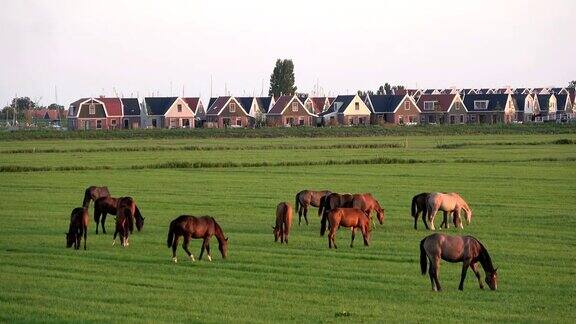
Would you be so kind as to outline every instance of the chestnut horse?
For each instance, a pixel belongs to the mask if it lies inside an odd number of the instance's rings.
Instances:
[[[82,207],[78,207],[73,209],[71,213],[68,233],[66,233],[67,246],[69,249],[73,245],[77,251],[80,247],[82,236],[84,237],[84,250],[86,250],[87,231],[89,219],[88,211],[87,208]]]
[[[96,234],[98,234],[98,227],[100,221],[102,229],[104,234],[106,234],[105,225],[107,214],[117,215],[117,210],[118,198],[108,196],[96,199],[94,203],[94,220],[96,223]],[[137,205],[135,205],[135,211],[134,215],[133,215],[137,230],[140,231],[143,229],[145,219],[142,215]]]
[[[201,261],[204,251],[206,250],[208,256],[208,260],[212,261],[210,253],[210,240],[213,235],[216,236],[219,243],[219,249],[223,258],[226,258],[227,254],[228,239],[224,234],[221,228],[214,218],[209,216],[204,216],[198,217],[186,215],[182,215],[170,222],[167,240],[168,247],[172,247],[172,261],[176,263],[177,262],[176,251],[179,239],[182,235],[184,237],[184,241],[182,247],[188,255],[192,261],[195,261],[194,257],[188,248],[191,238],[202,238],[203,240],[202,246],[199,258]]]
[[[417,230],[417,219],[422,211],[422,221],[426,229],[429,229],[428,224],[426,221],[426,216],[427,212],[426,207],[426,203],[429,193],[422,193],[415,195],[412,199],[411,210],[411,214],[414,219],[414,229]]]
[[[448,215],[453,213],[453,221],[455,226],[458,227],[463,228],[460,216],[460,211],[464,210],[466,217],[467,223],[470,224],[472,216],[472,211],[462,197],[456,193],[440,193],[436,192],[434,193],[430,193],[426,201],[427,219],[431,230],[435,230],[434,220],[438,210],[444,211],[444,219],[441,225],[441,228],[443,224],[445,228],[448,228]]]
[[[363,194],[354,194],[353,196],[352,207],[359,209],[363,211],[372,219],[371,213],[375,211],[379,222],[382,226],[385,215],[384,208],[383,210],[378,201],[369,193],[365,193]]]
[[[133,222],[136,206],[134,200],[130,197],[122,197],[117,199],[117,206],[116,229],[113,237],[113,241],[112,245],[115,245],[117,235],[120,234],[120,241],[122,246],[124,247],[129,245],[129,234],[133,232],[134,220]]]
[[[428,236],[421,240],[420,245],[420,262],[422,275],[426,274],[428,260],[430,265],[428,270],[433,291],[440,291],[441,287],[439,282],[438,275],[439,264],[441,259],[452,263],[459,262],[463,263],[459,290],[463,290],[466,274],[469,266],[471,267],[477,278],[481,290],[484,288],[478,269],[478,263],[481,264],[485,272],[485,281],[493,291],[497,289],[497,270],[493,265],[492,261],[488,252],[481,242],[471,236],[450,236],[436,233]]]
[[[273,228],[274,238],[276,243],[280,237],[281,243],[288,243],[288,238],[292,221],[292,208],[288,202],[282,202],[277,205],[276,212],[276,223]]]
[[[111,196],[110,195],[108,188],[106,186],[100,187],[95,186],[91,186],[87,188],[86,188],[82,206],[88,208],[91,200],[95,200],[101,197]]]
[[[303,190],[296,194],[295,199],[295,208],[298,213],[299,217],[299,224],[300,226],[302,216],[303,214],[307,226],[308,224],[307,214],[308,210],[308,206],[319,207],[321,202],[321,198],[331,193],[332,192],[327,190],[319,191]]]
[[[331,225],[330,231],[328,237],[329,249],[334,245],[335,250],[337,247],[335,241],[336,232],[340,226],[351,228],[352,235],[350,247],[353,247],[353,243],[354,241],[356,228],[360,228],[363,236],[365,246],[369,246],[370,232],[370,220],[368,214],[361,210],[354,208],[334,208],[327,215],[323,216],[320,235],[323,236],[326,229],[326,219],[328,219]]]
[[[331,193],[327,195],[320,198],[320,206],[318,212],[319,216],[323,215],[327,215],[330,210],[336,208],[341,207],[345,207],[352,208],[353,198],[354,198],[352,194],[347,194]]]

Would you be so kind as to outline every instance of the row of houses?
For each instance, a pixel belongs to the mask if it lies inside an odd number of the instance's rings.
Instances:
[[[334,97],[313,97],[303,94],[274,97],[246,97],[224,96],[211,98],[206,107],[199,97],[146,97],[141,102],[136,98],[83,98],[72,103],[68,110],[68,129],[161,128],[232,127],[346,125],[391,124],[448,124],[533,122],[571,119],[575,110],[574,89],[543,88],[539,89],[471,89],[395,90],[393,94],[341,95]]]

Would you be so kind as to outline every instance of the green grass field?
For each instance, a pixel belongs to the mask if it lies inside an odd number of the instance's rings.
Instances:
[[[576,251],[574,205],[576,194],[576,144],[550,144],[557,139],[576,140],[576,133],[557,135],[448,135],[335,138],[211,139],[122,139],[11,141],[0,142],[0,315],[1,321],[109,321],[282,322],[480,321],[520,321],[571,322],[576,319]],[[444,292],[432,293],[428,276],[420,275],[418,242],[429,233],[422,228],[415,232],[409,212],[411,196],[424,191],[460,191],[474,211],[474,221],[463,230],[449,229],[449,233],[474,235],[486,245],[500,273],[499,291],[480,290],[470,270],[463,292],[457,290],[462,265],[443,262],[439,273]],[[296,216],[288,247],[273,242],[272,228],[276,203],[284,200],[293,204],[295,192],[305,188],[350,192],[372,192],[386,209],[386,222],[373,231],[371,245],[366,248],[358,236],[354,248],[349,248],[350,232],[341,228],[337,236],[338,250],[328,250],[327,237],[319,237],[319,220],[313,208],[309,226],[298,226]],[[108,217],[108,235],[94,235],[94,223],[89,224],[88,251],[65,249],[65,237],[71,209],[81,204],[85,187],[95,184],[108,186],[114,196],[132,195],[146,218],[145,231],[131,235],[129,248],[112,247],[113,217]],[[214,261],[189,262],[179,247],[179,263],[171,264],[171,251],[166,246],[167,225],[180,214],[213,215],[229,237],[229,258],[221,260],[215,238],[212,243]],[[65,166],[94,168],[86,170],[20,172],[15,166],[54,169]],[[191,168],[182,168],[184,162],[231,162],[228,166],[198,164]],[[194,240],[190,249],[198,257],[201,241]],[[475,144],[442,149],[436,146],[455,143]],[[357,148],[337,146],[342,143],[358,144]],[[151,147],[165,147],[154,151],[145,150]],[[375,158],[396,159],[383,162]],[[241,167],[251,162],[256,167]],[[55,149],[56,153],[40,153]]]

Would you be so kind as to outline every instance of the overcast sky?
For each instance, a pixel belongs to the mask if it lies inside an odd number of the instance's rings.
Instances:
[[[234,96],[267,93],[270,74],[277,58],[290,58],[294,61],[297,89],[308,93],[317,84],[332,95],[376,88],[385,82],[420,88],[445,87],[494,87],[508,85],[518,87],[565,86],[576,77],[576,0],[519,1],[502,0],[372,1],[314,1],[310,0],[270,1],[263,0],[221,1],[105,1],[49,0],[43,1],[5,0],[0,11],[0,105],[4,106],[15,95],[28,96],[44,105],[54,102],[57,87],[58,103],[67,106],[77,98],[102,95],[113,96],[115,91],[122,96],[180,95],[208,97],[212,88],[212,95],[223,95],[226,87]]]

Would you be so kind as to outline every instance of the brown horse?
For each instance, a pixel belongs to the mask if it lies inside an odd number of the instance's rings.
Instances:
[[[94,220],[96,223],[96,234],[98,234],[98,226],[100,222],[104,234],[106,234],[105,225],[107,214],[117,215],[117,210],[118,198],[108,196],[96,199],[94,203]],[[135,205],[135,211],[134,215],[133,215],[137,230],[140,231],[143,229],[145,219],[142,215],[137,205]]]
[[[167,245],[172,248],[173,257],[172,258],[173,262],[177,263],[176,250],[180,236],[184,236],[183,248],[193,262],[195,261],[194,257],[188,248],[191,238],[202,238],[203,240],[202,246],[199,258],[201,261],[204,251],[206,250],[208,256],[208,260],[212,261],[210,253],[210,240],[213,235],[216,236],[219,243],[219,249],[223,258],[226,258],[227,254],[228,239],[224,234],[221,228],[214,218],[209,216],[204,216],[198,217],[186,215],[182,215],[171,221],[169,228],[167,239]]]
[[[134,223],[135,205],[136,207],[134,200],[130,197],[122,197],[118,198],[117,205],[116,229],[113,237],[113,241],[112,245],[115,245],[117,235],[120,234],[120,241],[122,246],[124,247],[129,245],[129,234],[133,232]]]
[[[426,221],[426,215],[427,211],[426,208],[426,204],[427,198],[430,193],[421,193],[417,195],[415,195],[412,199],[411,210],[411,214],[414,219],[414,228],[416,231],[417,227],[417,220],[421,212],[422,212],[422,221],[426,229],[429,229],[428,224]]]
[[[308,222],[307,216],[308,208],[310,206],[316,207],[320,207],[321,203],[321,198],[331,193],[332,192],[327,190],[319,191],[303,190],[296,194],[295,199],[295,208],[298,213],[299,217],[299,224],[300,226],[302,216],[303,214],[307,226]]]
[[[280,237],[281,243],[288,243],[288,238],[292,221],[292,208],[288,202],[282,202],[277,205],[276,212],[276,223],[273,229],[274,237],[276,243]]]
[[[353,203],[353,198],[354,198],[352,194],[346,194],[332,193],[325,196],[321,197],[320,202],[320,206],[318,212],[319,216],[323,215],[327,215],[330,210],[336,208],[340,207],[344,207],[351,208]]]
[[[105,185],[104,187],[91,186],[87,188],[86,188],[84,197],[83,202],[83,207],[89,208],[90,201],[95,200],[101,197],[111,196],[108,189]]]
[[[434,221],[436,215],[439,210],[444,211],[444,219],[441,225],[448,229],[448,215],[453,213],[453,221],[455,226],[458,227],[463,228],[460,216],[460,211],[464,210],[468,224],[471,222],[472,212],[468,205],[460,195],[456,193],[440,193],[437,192],[429,194],[426,201],[427,219],[431,230],[435,230]]]
[[[334,245],[335,250],[337,247],[335,241],[335,236],[336,232],[340,226],[351,228],[352,236],[350,247],[353,247],[353,243],[354,241],[356,228],[360,228],[363,236],[365,246],[369,246],[370,232],[370,220],[368,214],[361,210],[354,208],[335,208],[330,211],[327,216],[323,216],[321,230],[320,234],[323,236],[326,229],[326,219],[328,219],[331,225],[330,231],[328,237],[329,249]]]
[[[82,236],[84,237],[84,250],[86,250],[87,230],[89,219],[88,211],[87,208],[77,207],[71,212],[69,228],[68,233],[64,233],[66,234],[67,247],[69,248],[73,245],[77,251],[80,247]]]
[[[492,261],[488,252],[481,242],[471,236],[450,236],[436,233],[425,237],[420,243],[420,262],[422,275],[425,275],[427,270],[427,260],[430,264],[429,271],[430,280],[432,284],[432,289],[440,291],[441,287],[439,282],[438,275],[439,264],[441,259],[452,263],[459,262],[463,263],[459,290],[463,290],[467,270],[470,266],[475,274],[479,283],[480,289],[484,288],[478,269],[478,262],[481,264],[485,272],[485,281],[493,291],[497,289],[497,270],[493,265]]]
[[[375,211],[379,222],[382,226],[384,220],[385,214],[384,209],[380,205],[378,201],[369,193],[362,194],[354,194],[353,196],[352,207],[359,209],[363,211],[372,219],[371,213]]]

